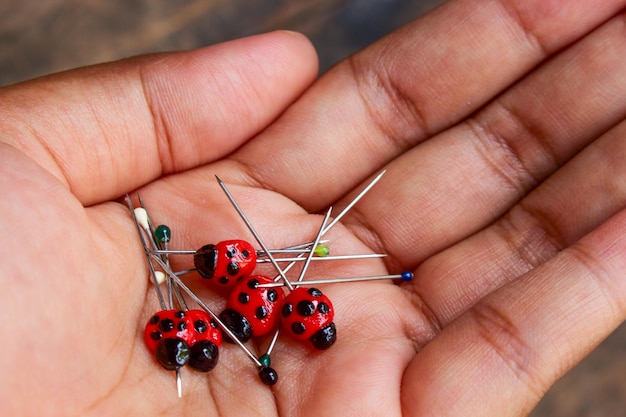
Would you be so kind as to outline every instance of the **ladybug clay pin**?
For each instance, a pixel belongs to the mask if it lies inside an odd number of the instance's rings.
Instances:
[[[241,279],[252,274],[256,266],[256,253],[251,244],[243,240],[227,240],[214,244],[207,244],[197,250],[193,257],[195,267],[200,275],[204,278],[213,282],[216,286],[229,288],[232,287]]]
[[[335,325],[333,321],[334,317],[334,312],[333,307],[330,301],[321,291],[316,288],[310,288],[300,287],[294,289],[285,299],[281,312],[283,329],[292,337],[308,344],[317,350],[324,350],[333,345],[336,340],[337,334]]]
[[[261,288],[258,284],[265,284],[274,282],[270,277],[262,275],[254,275],[240,281],[233,289],[227,301],[225,310],[220,314],[220,318],[227,327],[244,343],[252,337],[257,337],[265,335],[278,328],[280,320],[280,313],[285,296],[282,288]]]
[[[217,363],[219,355],[218,349],[222,341],[222,336],[215,323],[208,314],[200,310],[193,310],[185,311],[173,309],[159,311],[150,318],[144,330],[144,340],[149,351],[153,353],[158,361],[165,369],[174,370],[188,364],[195,369],[206,372],[214,368]]]

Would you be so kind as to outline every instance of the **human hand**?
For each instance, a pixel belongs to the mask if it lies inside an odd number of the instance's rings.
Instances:
[[[451,2],[334,68],[291,106],[316,73],[312,51],[301,39],[285,34],[272,34],[194,52],[141,58],[75,72],[6,89],[1,93],[2,155],[2,231],[13,240],[5,252],[3,303],[5,339],[1,402],[14,414],[66,414],[379,415],[524,415],[556,379],[577,362],[623,320],[624,224],[620,124],[623,117],[620,16],[603,23],[624,4],[525,1],[506,11],[498,4]],[[415,268],[415,282],[401,286],[378,282],[331,286],[324,290],[336,304],[339,341],[320,355],[282,339],[274,354],[281,381],[270,390],[256,381],[254,369],[235,347],[224,347],[218,367],[209,374],[184,372],[184,399],[177,400],[171,373],[161,370],[142,345],[144,321],[158,308],[133,224],[125,207],[110,200],[138,188],[155,220],[171,225],[177,246],[190,248],[247,233],[212,179],[215,173],[224,179],[270,246],[277,247],[312,238],[321,216],[307,214],[344,204],[361,182],[384,167],[388,173],[329,235],[334,250],[346,252],[386,251],[388,262],[349,263],[313,269],[310,275],[369,275]]]

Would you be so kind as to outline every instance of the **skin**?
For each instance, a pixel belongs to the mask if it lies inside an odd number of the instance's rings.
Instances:
[[[55,75],[0,89],[0,231],[6,242],[2,254],[0,401],[5,415],[192,415],[257,416],[290,415],[519,416],[528,414],[548,388],[614,330],[626,317],[626,211],[625,157],[626,73],[623,6],[626,1],[608,0],[587,1],[527,0],[515,2],[457,0],[448,3],[336,66],[318,80],[315,52],[304,37],[286,31],[260,35],[194,51],[144,56]],[[414,270],[415,281],[400,286],[386,281],[323,287],[335,306],[338,342],[321,354],[281,337],[272,358],[281,380],[271,389],[259,383],[253,365],[236,346],[224,345],[217,368],[207,375],[183,368],[183,399],[177,399],[173,373],[161,369],[143,346],[144,323],[159,307],[132,219],[120,199],[126,193],[141,193],[154,219],[173,228],[173,247],[192,248],[229,238],[252,239],[213,179],[222,178],[270,248],[311,240],[330,204],[340,210],[370,177],[386,168],[385,176],[328,235],[334,253],[386,252],[387,259],[310,267],[307,278],[372,275]],[[217,310],[224,298],[207,290],[196,276],[185,278]],[[176,258],[175,268],[189,266],[189,259]],[[266,340],[251,348],[262,353]]]

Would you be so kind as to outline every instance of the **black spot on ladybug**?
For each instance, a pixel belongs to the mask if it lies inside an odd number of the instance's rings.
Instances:
[[[323,350],[327,349],[335,343],[337,336],[337,334],[335,325],[332,321],[331,323],[314,333],[309,339],[313,346],[314,347],[319,350]]]
[[[268,312],[266,308],[267,307],[261,306],[257,308],[255,312],[255,317],[258,319],[263,319],[267,316]]]
[[[186,342],[178,338],[167,338],[158,343],[155,353],[157,361],[167,370],[174,370],[185,365],[189,359],[189,347]]]
[[[234,276],[238,274],[239,270],[240,269],[238,264],[234,262],[231,262],[227,267],[227,273],[232,276]]]
[[[293,308],[292,304],[288,303],[285,303],[282,308],[282,312],[281,310],[282,316],[286,318],[290,316],[293,310]]]
[[[197,250],[193,257],[194,265],[198,272],[203,278],[210,279],[213,277],[217,260],[218,253],[213,244],[209,244],[204,246]]]
[[[242,304],[245,304],[249,302],[250,298],[249,294],[245,292],[241,292],[238,297],[238,301]]]
[[[189,365],[195,369],[203,372],[207,372],[213,369],[217,364],[219,356],[219,351],[217,347],[213,342],[205,340],[196,342],[190,349],[189,354]]]
[[[327,303],[323,302],[320,302],[317,307],[317,310],[322,314],[327,315],[329,311],[329,307]]]
[[[307,300],[301,300],[303,301],[299,301],[296,307],[297,312],[302,316],[307,317],[311,315],[315,312],[315,306],[311,301]]]
[[[210,320],[210,326],[213,328],[218,328],[218,323],[217,325],[216,321],[212,320]]]
[[[322,295],[322,292],[316,288],[309,288],[308,291],[309,294],[315,297],[318,297]]]
[[[236,249],[232,248],[228,248],[226,252],[226,256],[229,258],[232,258],[237,254]]]
[[[259,283],[260,282],[256,279],[252,279],[248,281],[247,286],[251,289],[256,289],[258,287]]]
[[[247,258],[251,255],[250,254],[248,250],[243,250],[241,253],[241,254],[243,258]]]
[[[226,276],[221,276],[218,280],[219,283],[224,285],[228,284],[229,280],[230,279]]]
[[[248,320],[244,317],[238,312],[232,309],[226,309],[220,314],[220,318],[224,324],[237,338],[243,342],[247,342],[251,338],[252,334],[252,328]],[[224,335],[226,341],[232,343],[232,340],[226,335]]]
[[[174,329],[174,322],[170,319],[165,319],[161,320],[158,325],[159,329],[164,333],[166,333]]]
[[[306,329],[304,324],[300,322],[296,322],[291,325],[291,329],[293,332],[294,333],[298,335],[303,334],[305,330]]]
[[[271,302],[276,302],[278,297],[278,292],[274,289],[270,289],[267,293],[267,299]]]
[[[275,385],[278,379],[278,376],[275,370],[272,368],[268,366],[263,366],[259,368],[258,374],[262,383],[269,386]]]
[[[160,318],[158,315],[154,315],[150,318],[149,323],[153,325],[159,322]]]
[[[180,318],[184,318],[185,316],[185,312],[181,310],[180,310],[175,313],[175,317]]]
[[[201,320],[196,320],[194,323],[194,328],[198,333],[202,333],[206,332],[207,328],[207,325],[205,321]]]
[[[155,341],[161,340],[163,336],[161,332],[157,331],[154,331],[150,333],[150,338]]]
[[[182,321],[178,323],[178,327],[177,325],[179,331],[184,331],[186,328],[186,323],[183,321]]]

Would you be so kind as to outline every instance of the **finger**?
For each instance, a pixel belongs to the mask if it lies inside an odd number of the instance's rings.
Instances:
[[[403,405],[408,415],[423,415],[425,410],[434,415],[525,415],[530,411],[552,383],[579,361],[625,319],[626,282],[623,278],[623,272],[626,267],[626,238],[623,231],[626,227],[626,211],[622,211],[604,224],[545,264],[483,299],[446,329],[420,352],[404,374],[403,386],[407,389]]]
[[[623,139],[626,134],[626,121],[622,123],[595,142],[524,199],[502,218],[487,229],[428,259],[417,270],[411,289],[421,296],[430,313],[435,315],[438,326],[444,326],[482,297],[510,281],[541,265],[594,229],[626,206],[625,168],[623,162],[626,158],[626,147]]]
[[[584,39],[538,69],[471,118],[404,154],[388,166],[389,171],[381,186],[373,189],[365,205],[357,207],[364,230],[361,234],[378,250],[384,250],[396,259],[396,267],[413,267],[427,258],[491,224],[545,178],[597,137],[626,117],[626,102],[619,92],[626,88],[626,67],[622,58],[626,51],[621,16],[610,21]]]
[[[27,392],[41,399],[48,398],[51,386],[63,394],[66,401],[51,406],[61,415],[84,414],[79,411],[101,400],[128,372],[126,360],[132,358],[137,316],[145,295],[145,287],[140,279],[131,279],[141,252],[135,251],[124,236],[129,236],[132,229],[119,227],[119,222],[107,224],[98,234],[92,234],[94,227],[85,211],[57,180],[21,152],[0,142],[0,188],[6,197],[0,200],[0,233],[10,238],[11,244],[3,248],[2,274],[4,291],[0,294],[0,313],[4,319],[1,330],[13,340],[21,340],[18,344],[6,344],[0,357],[0,364],[6,377],[0,381],[0,397],[5,415],[28,415],[29,404],[9,392]],[[83,338],[79,352],[72,347],[77,328]],[[75,384],[76,378],[81,378],[82,384]],[[122,232],[114,237],[108,233]],[[31,376],[37,372],[36,382]]]
[[[625,1],[562,1],[528,0],[519,2],[483,1],[479,2],[462,0],[448,3],[332,69],[275,124],[256,140],[233,157],[252,181],[289,196],[310,211],[317,211],[338,198],[399,154],[477,110],[551,54],[570,43],[604,21],[623,5]]]
[[[222,157],[231,152],[262,129],[282,112],[316,76],[317,62],[311,44],[300,35],[288,32],[275,32],[213,46],[195,51],[145,56],[79,70],[0,90],[0,112],[2,119],[3,140],[23,151],[65,183],[85,205],[118,196],[162,175],[191,168]]]

